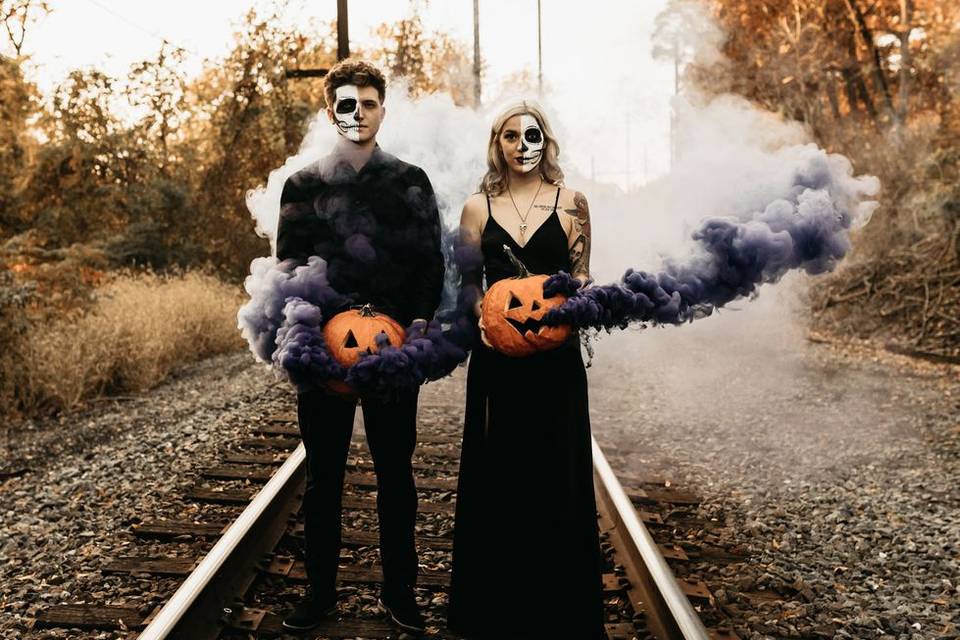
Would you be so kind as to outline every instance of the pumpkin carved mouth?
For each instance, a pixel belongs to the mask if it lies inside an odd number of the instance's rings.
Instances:
[[[531,275],[508,246],[504,245],[504,252],[517,268],[520,277],[501,279],[489,287],[485,295],[481,313],[483,329],[488,341],[493,348],[507,356],[524,357],[539,351],[545,351],[558,347],[566,341],[572,331],[569,325],[548,325],[542,320],[548,311],[562,304],[567,299],[560,294],[545,298],[543,288],[548,276],[544,275]]]
[[[528,331],[534,334],[540,334],[546,327],[540,319],[529,318],[522,322],[511,318],[506,318],[507,322],[521,335],[525,335]]]
[[[512,290],[504,312],[504,318],[522,337],[528,332],[535,334],[540,334],[545,327],[540,318],[533,317],[533,313],[542,310],[542,305],[537,299],[531,300],[529,312],[524,319],[517,319],[516,315],[522,317],[524,314],[523,310],[525,306],[523,302]],[[509,312],[514,311],[513,315]],[[522,310],[518,312],[514,310]]]

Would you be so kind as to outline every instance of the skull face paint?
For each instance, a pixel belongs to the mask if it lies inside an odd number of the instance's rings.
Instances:
[[[544,135],[535,117],[528,114],[520,114],[521,130],[521,149],[523,159],[521,170],[524,172],[528,172],[535,168],[539,163],[542,157],[544,142]]]
[[[334,105],[333,110],[335,123],[340,134],[352,141],[357,142],[360,138],[359,121],[360,111],[359,88],[355,85],[344,85],[336,88]]]

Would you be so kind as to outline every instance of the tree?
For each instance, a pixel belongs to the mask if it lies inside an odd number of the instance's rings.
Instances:
[[[49,3],[43,0],[0,0],[0,18],[3,22],[4,29],[17,58],[21,56],[22,50],[28,27],[36,21],[40,14],[46,14],[50,12]]]
[[[424,33],[422,22],[414,4],[414,12],[412,16],[392,24],[381,24],[375,32],[383,44],[374,51],[373,58],[385,67],[392,78],[405,80],[408,84],[409,94],[413,97],[440,91],[448,92],[457,105],[468,105],[473,103],[473,77],[472,62],[464,45],[441,32]]]
[[[27,131],[27,122],[36,110],[36,87],[24,79],[21,66],[18,60],[0,56],[0,238],[4,238],[25,228],[25,221],[21,207],[21,195],[29,176],[30,168],[37,144]]]
[[[885,187],[880,206],[868,226],[857,235],[852,259],[812,296],[822,322],[860,334],[888,334],[930,350],[960,354],[960,279],[960,171],[960,119],[954,96],[958,80],[956,62],[960,47],[960,3],[935,0],[709,0],[713,16],[726,33],[724,65],[691,63],[684,80],[706,93],[733,91],[764,107],[805,123],[821,145],[851,157],[859,172],[876,173]],[[670,6],[677,16],[677,5],[687,5],[676,0]]]
[[[131,150],[122,124],[112,111],[110,103],[115,80],[101,71],[73,71],[54,91],[49,108],[39,120],[38,127],[48,142],[42,147],[25,193],[24,207],[30,224],[40,232],[49,246],[61,246],[89,240],[99,235],[117,232],[125,222],[123,200],[125,187],[138,179],[138,154]]]
[[[129,72],[125,92],[130,105],[144,114],[136,126],[138,144],[151,148],[158,161],[160,173],[168,176],[171,166],[178,164],[179,158],[171,154],[171,139],[177,136],[186,106],[186,80],[180,68],[185,52],[164,42],[156,58],[135,63]]]
[[[192,102],[191,118],[199,124],[188,134],[197,151],[193,167],[199,212],[191,227],[184,230],[203,247],[206,260],[239,278],[246,274],[251,259],[264,253],[265,243],[253,233],[253,224],[245,205],[245,192],[264,182],[269,174],[298,149],[311,116],[323,106],[322,83],[290,82],[285,70],[299,66],[331,66],[337,59],[331,30],[321,36],[308,37],[302,33],[282,28],[277,15],[261,16],[251,10],[236,35],[236,44],[226,59],[206,69],[202,76],[188,87]]]

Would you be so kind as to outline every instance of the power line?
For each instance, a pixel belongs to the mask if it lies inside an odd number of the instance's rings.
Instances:
[[[91,4],[108,13],[120,20],[142,32],[159,40],[163,43],[175,47],[176,49],[190,53],[199,57],[203,57],[200,53],[191,48],[182,46],[159,34],[139,24],[115,11],[97,0],[86,0]]]

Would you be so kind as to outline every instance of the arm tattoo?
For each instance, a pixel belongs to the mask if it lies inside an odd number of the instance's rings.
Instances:
[[[571,271],[573,276],[589,277],[589,266],[591,243],[591,227],[588,204],[584,195],[577,191],[574,197],[575,209],[566,209],[567,213],[574,216],[573,229],[576,238],[570,248]]]

